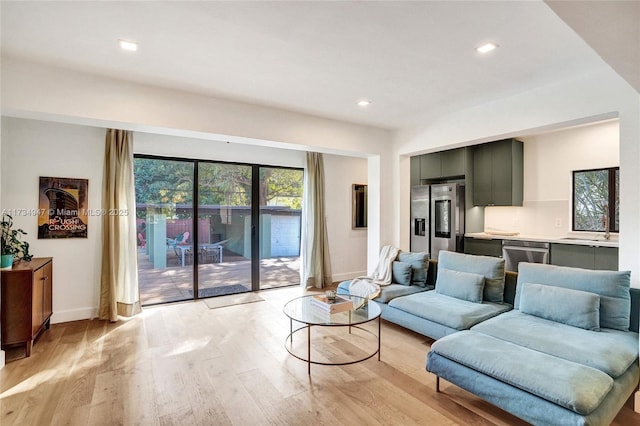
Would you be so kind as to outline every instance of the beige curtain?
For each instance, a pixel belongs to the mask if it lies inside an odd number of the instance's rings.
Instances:
[[[324,170],[322,153],[307,153],[307,160],[304,189],[302,250],[301,286],[321,288],[332,284],[331,269],[325,215],[324,190]]]
[[[102,264],[99,318],[116,322],[119,316],[133,316],[141,311],[139,296],[137,269],[137,252],[135,212],[135,195],[133,169],[133,139],[130,131],[107,129],[103,191],[103,231]]]

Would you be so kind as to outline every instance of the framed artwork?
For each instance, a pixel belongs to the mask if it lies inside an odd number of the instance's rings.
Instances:
[[[87,238],[88,216],[88,179],[46,177],[40,177],[39,188],[38,239],[79,238]]]

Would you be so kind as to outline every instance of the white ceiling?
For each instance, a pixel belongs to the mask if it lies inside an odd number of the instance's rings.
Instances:
[[[592,49],[542,1],[397,2],[1,2],[2,54],[106,76],[276,107],[284,109],[390,129],[414,125],[447,112],[483,103],[608,67]],[[119,38],[140,42],[138,53],[124,53],[116,47]],[[499,49],[483,57],[473,49],[488,40],[500,45]],[[365,97],[373,102],[368,108],[356,107],[356,101]]]

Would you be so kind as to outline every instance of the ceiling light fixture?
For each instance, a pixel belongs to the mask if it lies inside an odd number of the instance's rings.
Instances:
[[[370,105],[371,103],[371,101],[369,100],[364,100],[364,99],[357,102],[357,105],[361,107],[366,107]]]
[[[486,43],[476,48],[476,52],[477,51],[482,54],[485,54],[496,49],[498,46],[498,45],[488,42],[490,43]]]
[[[131,51],[137,51],[138,45],[137,43],[120,39],[119,38],[118,43],[120,48],[124,50]]]

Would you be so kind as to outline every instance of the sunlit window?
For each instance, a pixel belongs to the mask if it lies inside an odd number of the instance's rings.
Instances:
[[[607,222],[610,232],[619,232],[619,167],[605,169],[583,170],[573,172],[573,231],[587,231],[604,232]]]

